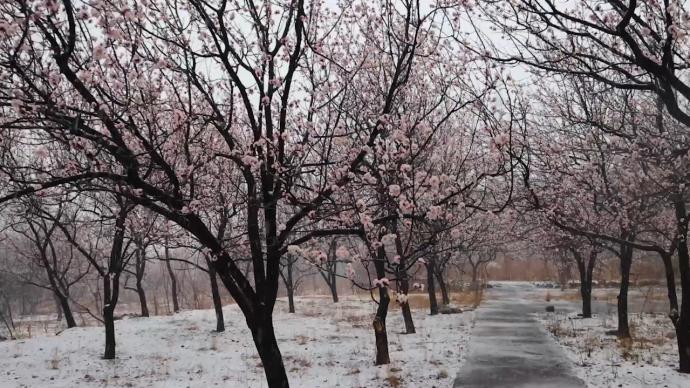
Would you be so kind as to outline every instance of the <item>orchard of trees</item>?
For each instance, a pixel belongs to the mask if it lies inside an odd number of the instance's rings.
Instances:
[[[393,312],[403,315],[406,334],[415,335],[415,326],[407,299],[417,272],[423,273],[433,315],[440,312],[435,290],[442,291],[441,305],[449,304],[449,270],[463,261],[476,289],[482,270],[512,243],[556,252],[578,268],[583,317],[591,316],[593,273],[601,255],[615,255],[620,264],[617,336],[629,338],[628,299],[631,265],[639,254],[655,255],[666,276],[671,321],[676,331],[680,372],[690,373],[690,256],[687,243],[690,170],[690,85],[686,77],[690,60],[690,16],[683,1],[420,0],[332,1],[286,0],[86,0],[13,0],[0,3],[0,245],[0,318],[11,332],[12,297],[28,286],[46,289],[69,328],[78,325],[74,312],[83,295],[95,295],[97,308],[88,312],[105,326],[104,359],[116,358],[115,312],[122,294],[134,292],[142,317],[151,314],[150,276],[171,286],[165,290],[177,313],[185,286],[182,270],[200,272],[210,288],[219,332],[224,330],[222,295],[227,292],[243,313],[271,388],[289,386],[272,315],[282,286],[295,312],[294,294],[307,272],[321,277],[337,304],[339,283],[370,294],[377,307],[371,319],[376,365],[389,363],[386,317]]]

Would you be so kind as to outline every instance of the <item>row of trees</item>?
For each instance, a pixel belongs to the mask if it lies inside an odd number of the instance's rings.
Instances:
[[[513,141],[515,134],[524,135],[526,106],[501,69],[461,47],[463,32],[446,29],[461,11],[450,3],[429,4],[412,0],[350,1],[334,7],[318,1],[145,1],[110,0],[93,2],[51,1],[39,7],[25,0],[0,4],[0,129],[1,200],[10,230],[30,238],[57,298],[69,299],[69,289],[88,268],[102,282],[102,316],[106,329],[106,358],[115,357],[114,316],[125,273],[132,273],[144,316],[146,300],[142,287],[148,254],[154,252],[166,262],[184,259],[208,272],[213,290],[218,279],[244,314],[271,388],[289,385],[274,329],[273,314],[281,278],[290,294],[299,281],[294,264],[304,262],[324,273],[328,283],[335,285],[337,263],[343,263],[354,286],[370,291],[379,306],[372,322],[377,346],[376,363],[388,363],[386,317],[393,289],[401,308],[408,334],[415,330],[407,298],[413,273],[426,266],[432,290],[435,278],[449,301],[443,275],[462,241],[482,240],[473,232],[506,217],[508,226],[515,218],[504,214],[512,196],[516,166],[524,150]],[[170,256],[175,243],[200,252],[201,260]],[[223,313],[216,303],[220,330]]]
[[[93,2],[49,1],[45,7],[18,0],[0,4],[0,180],[0,199],[9,228],[33,241],[59,301],[88,266],[102,282],[107,356],[114,356],[113,318],[123,272],[131,271],[140,290],[148,251],[171,261],[171,241],[198,251],[214,290],[218,278],[244,314],[271,387],[287,387],[288,381],[274,329],[273,313],[281,279],[291,296],[305,265],[322,272],[328,284],[336,284],[338,263],[354,286],[370,292],[378,305],[373,321],[378,363],[388,363],[386,319],[393,290],[401,307],[407,334],[416,331],[407,300],[414,272],[426,268],[428,289],[447,288],[443,275],[459,250],[471,254],[472,266],[478,268],[494,256],[510,235],[570,252],[581,274],[584,315],[588,315],[593,270],[603,249],[620,257],[621,286],[618,304],[618,335],[630,336],[626,300],[634,251],[657,252],[667,277],[671,319],[676,329],[681,372],[690,372],[690,267],[687,240],[688,87],[683,76],[688,54],[687,13],[678,2],[599,1],[563,6],[551,1],[352,1],[337,5],[305,1],[144,1],[110,0]],[[512,79],[505,66],[515,64],[530,71],[539,88]],[[56,247],[38,241],[47,235],[67,242]],[[680,280],[682,298],[677,298],[676,279]]]
[[[670,309],[668,315],[676,331],[680,372],[690,373],[690,267],[687,238],[688,168],[688,100],[690,93],[686,79],[688,56],[688,13],[682,1],[645,2],[612,0],[569,4],[548,0],[526,1],[481,1],[469,13],[474,16],[475,33],[465,47],[497,63],[514,64],[530,71],[541,87],[532,93],[535,104],[528,135],[529,161],[522,170],[525,191],[521,207],[525,223],[538,231],[533,235],[546,246],[568,254],[576,265],[580,276],[584,316],[591,316],[592,273],[602,252],[612,253],[619,259],[621,280],[618,301],[618,336],[631,337],[628,319],[628,293],[631,265],[636,252],[654,253],[665,272]]]

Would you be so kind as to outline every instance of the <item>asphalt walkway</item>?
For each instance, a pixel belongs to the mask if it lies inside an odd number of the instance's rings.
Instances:
[[[582,388],[586,385],[575,376],[571,368],[571,362],[556,343],[533,317],[532,313],[544,310],[546,304],[528,295],[535,290],[531,284],[508,284],[502,283],[498,287],[487,290],[487,299],[477,311],[475,326],[469,349],[467,360],[459,372],[454,384],[454,388],[525,387]]]

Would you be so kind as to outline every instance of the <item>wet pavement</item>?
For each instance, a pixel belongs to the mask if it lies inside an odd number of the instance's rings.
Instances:
[[[544,311],[546,303],[536,297],[535,287],[530,284],[513,284],[501,283],[498,287],[487,290],[486,300],[477,311],[474,331],[470,342],[467,360],[456,377],[454,388],[465,387],[469,388],[510,387],[551,387],[558,388],[585,387],[584,383],[573,374],[570,361],[561,349],[533,317],[532,313]]]

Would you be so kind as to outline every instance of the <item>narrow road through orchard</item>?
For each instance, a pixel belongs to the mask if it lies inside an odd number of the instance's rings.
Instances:
[[[469,347],[469,354],[466,362],[459,372],[455,381],[454,388],[495,387],[556,387],[560,388],[585,387],[584,383],[575,376],[571,368],[571,363],[560,348],[532,316],[536,312],[544,311],[545,303],[531,296],[535,289],[531,284],[511,284],[501,283],[497,287],[487,290],[487,299],[477,311],[476,325]]]

